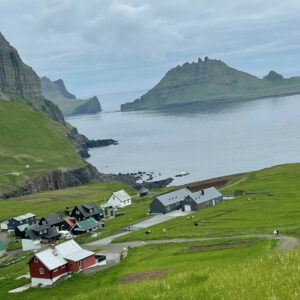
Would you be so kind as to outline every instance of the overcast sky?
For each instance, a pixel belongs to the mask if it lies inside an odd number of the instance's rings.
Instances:
[[[169,69],[187,61],[195,61],[200,57],[219,58],[235,68],[262,76],[272,68],[285,76],[300,75],[300,0],[294,0],[182,0],[153,0],[149,1],[135,0],[0,0],[0,30],[12,45],[16,47],[24,61],[35,69],[40,76],[45,75],[54,80],[62,77],[70,91],[82,98],[98,94],[147,89],[155,85]]]

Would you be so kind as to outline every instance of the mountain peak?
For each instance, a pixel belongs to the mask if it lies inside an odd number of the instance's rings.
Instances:
[[[282,80],[285,78],[282,75],[272,70],[263,78],[271,81],[275,81]]]

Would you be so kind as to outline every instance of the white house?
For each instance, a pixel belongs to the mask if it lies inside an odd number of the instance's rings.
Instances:
[[[111,196],[106,202],[115,208],[117,207],[121,208],[126,206],[131,205],[131,197],[123,190],[119,190],[121,191],[114,192]]]

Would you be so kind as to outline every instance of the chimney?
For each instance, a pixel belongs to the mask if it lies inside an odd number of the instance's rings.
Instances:
[[[204,195],[204,190],[201,190],[201,194]]]

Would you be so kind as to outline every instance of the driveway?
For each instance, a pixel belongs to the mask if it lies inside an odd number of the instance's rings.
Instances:
[[[145,228],[161,223],[180,216],[185,216],[191,213],[191,212],[180,211],[178,210],[179,211],[174,211],[164,214],[158,214],[153,217],[140,222],[133,225],[134,227]]]

